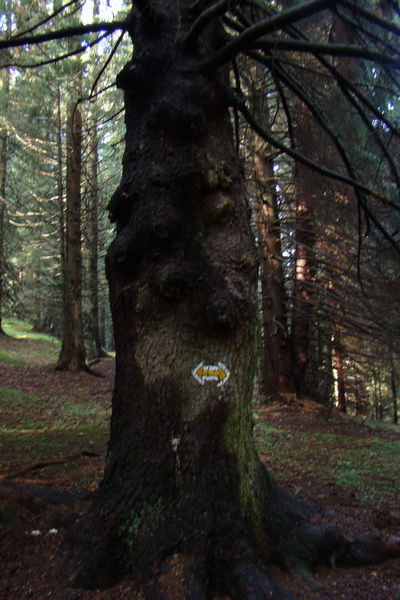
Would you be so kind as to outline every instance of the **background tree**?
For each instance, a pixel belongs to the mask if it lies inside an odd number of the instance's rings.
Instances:
[[[59,53],[69,54],[65,44],[55,41],[45,46],[15,49],[12,56],[10,52],[2,52],[3,64],[13,69],[13,97],[10,107],[10,140],[11,144],[5,243],[6,270],[5,281],[5,312],[32,321],[37,329],[61,336],[63,307],[65,269],[66,151],[67,91],[71,76],[69,64],[56,60]],[[99,52],[85,73],[85,81],[89,91],[95,79],[102,75],[98,92],[101,102],[98,108],[99,138],[98,142],[100,171],[98,179],[98,193],[101,197],[97,227],[99,231],[99,246],[96,251],[96,257],[100,257],[100,266],[105,252],[104,247],[112,232],[105,210],[107,198],[119,178],[123,131],[122,117],[118,117],[121,110],[121,96],[111,84],[113,74],[101,73],[103,58]],[[111,347],[113,342],[108,305],[108,296],[104,275],[100,275],[99,291],[100,317],[103,343]],[[88,177],[90,155],[86,137],[83,142],[82,165],[84,172],[82,187],[84,203],[81,219],[86,234],[87,197],[89,192]],[[74,12],[76,3],[69,3],[64,6],[56,5],[51,26],[61,25],[71,19],[70,11]],[[16,7],[12,17],[13,28],[17,27],[19,22],[32,25],[31,12],[27,16],[25,7]],[[49,15],[39,2],[34,19],[43,19],[42,31],[49,27]],[[88,238],[83,237],[83,274],[89,273],[86,250]],[[83,308],[88,315],[88,277],[84,277]],[[91,52],[93,37],[79,45],[79,52]],[[116,40],[105,41],[103,36],[97,36],[104,41],[103,51],[111,52]],[[84,137],[86,132],[87,100],[80,105],[85,120]],[[111,133],[106,126],[111,120],[115,123]],[[124,53],[121,43],[119,59],[122,65]],[[26,264],[35,264],[35,273]],[[85,334],[89,341],[89,325]],[[24,186],[18,185],[20,180],[24,180]]]

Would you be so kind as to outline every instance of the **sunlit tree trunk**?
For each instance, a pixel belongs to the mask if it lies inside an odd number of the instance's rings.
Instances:
[[[335,387],[336,397],[336,406],[339,411],[346,413],[347,411],[345,387],[344,374],[344,369],[341,338],[339,326],[334,323],[333,332],[333,344],[332,348],[333,354],[333,367],[336,373]]]

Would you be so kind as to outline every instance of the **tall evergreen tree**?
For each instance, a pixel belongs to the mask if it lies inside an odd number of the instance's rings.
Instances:
[[[305,100],[291,73],[285,74],[287,51],[333,56],[341,53],[384,64],[387,71],[399,60],[394,46],[373,48],[376,26],[400,34],[397,28],[354,3],[334,5],[341,18],[351,20],[355,11],[363,21],[363,28],[354,23],[368,48],[320,43],[298,28],[304,20],[331,6],[323,0],[311,0],[281,11],[275,6],[263,5],[263,18],[252,24],[237,6],[223,2],[209,4],[154,0],[139,0],[124,24],[134,42],[134,55],[118,77],[118,86],[124,90],[127,128],[122,180],[109,205],[118,232],[108,252],[107,269],[116,340],[117,366],[106,474],[91,507],[72,535],[71,579],[78,585],[94,586],[109,585],[132,569],[139,575],[145,598],[172,598],[170,582],[174,580],[173,595],[203,599],[225,594],[236,600],[291,597],[272,580],[266,564],[274,560],[313,568],[319,563],[355,564],[399,554],[399,540],[362,537],[351,541],[334,527],[310,525],[310,508],[286,494],[276,486],[258,460],[252,437],[251,403],[256,355],[256,300],[257,262],[244,191],[243,174],[234,144],[229,109],[238,109],[259,135],[298,161],[355,188],[359,206],[384,240],[393,242],[383,222],[371,212],[365,196],[381,196],[351,168],[346,149],[342,158],[349,172],[339,173],[283,142],[255,120],[240,89],[232,89],[228,65],[241,51],[249,54],[273,73],[289,95]],[[312,102],[310,110],[337,148],[340,141],[320,116],[322,107]],[[377,108],[372,116],[398,135],[387,116]],[[231,22],[237,22],[240,32],[232,35]],[[385,198],[393,210],[399,210],[394,200]],[[88,31],[79,27],[62,35]],[[27,43],[21,37],[14,44]],[[176,572],[180,575],[176,592]]]

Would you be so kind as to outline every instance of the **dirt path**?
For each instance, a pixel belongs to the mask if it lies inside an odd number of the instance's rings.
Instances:
[[[114,367],[113,360],[104,360],[93,368],[103,377],[94,377],[84,373],[76,375],[55,372],[50,364],[36,358],[34,364],[0,364],[0,476],[6,476],[0,483],[0,514],[9,524],[0,528],[0,599],[21,600],[25,598],[67,600],[139,600],[141,595],[130,579],[107,591],[74,591],[61,578],[63,558],[60,548],[65,533],[90,503],[90,495],[100,480],[105,457]],[[326,511],[325,519],[337,523],[350,534],[379,530],[391,535],[400,535],[400,504],[398,481],[400,429],[369,427],[341,415],[335,415],[328,419],[325,410],[311,402],[298,406],[257,407],[255,435],[262,460],[286,490],[318,505]],[[300,600],[400,600],[400,560],[394,560],[378,565],[354,569],[322,569],[304,580],[276,571],[277,578]],[[38,345],[26,343],[2,340],[0,348],[9,354],[17,351],[21,359],[31,363],[38,350]],[[56,461],[40,468],[40,461]],[[18,477],[6,477],[19,471]]]

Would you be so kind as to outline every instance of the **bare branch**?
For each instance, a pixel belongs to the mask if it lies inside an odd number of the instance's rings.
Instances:
[[[97,39],[74,50],[57,56],[52,58],[35,63],[22,64],[17,62],[12,62],[0,65],[0,68],[5,68],[32,69],[37,68],[51,64],[55,64],[63,60],[77,55],[82,54],[88,49],[93,47],[109,36],[110,35],[108,32],[96,38]]]
[[[54,40],[72,37],[101,31],[105,31],[109,34],[119,30],[127,30],[128,23],[125,19],[124,21],[105,22],[64,28],[56,31],[50,31],[42,34],[20,37],[12,37],[0,40],[0,49],[43,43]]]
[[[92,98],[93,95],[96,87],[100,79],[104,73],[108,66],[112,60],[118,48],[122,41],[125,34],[124,30],[120,35],[117,41],[112,49],[103,66],[100,71],[96,77],[91,89],[91,91],[88,98]]]
[[[323,113],[320,109],[308,95],[301,83],[292,76],[276,61],[275,71],[282,81],[303,101],[310,111],[316,121],[329,136],[337,149],[349,174],[352,179],[356,179],[353,167],[345,149],[340,142],[339,137],[325,118]],[[383,143],[378,133],[360,107],[355,102],[357,111],[359,115],[370,132],[374,135],[375,141],[382,152],[382,156],[386,158],[391,169],[392,174],[398,186],[400,181],[399,173],[390,154]],[[392,208],[400,211],[400,207],[392,203]],[[351,100],[351,96],[349,97],[345,94],[346,99]]]
[[[397,136],[400,137],[400,129],[393,123],[362,94],[359,88],[341,73],[330,63],[326,59],[315,53],[315,58],[328,70],[329,74],[333,76],[344,93],[346,89],[350,102],[350,95],[353,94],[366,109],[387,127]],[[305,41],[309,41],[303,33],[296,26],[291,26],[285,31],[296,39],[300,39]]]
[[[284,50],[302,52],[307,52],[311,54],[351,57],[365,59],[382,63],[383,64],[388,64],[395,68],[400,68],[400,52],[392,48],[393,52],[396,52],[398,56],[389,56],[380,52],[353,45],[328,43],[324,44],[318,42],[292,39],[272,38],[267,37],[258,41],[257,46],[264,50]]]
[[[229,61],[239,53],[253,44],[258,39],[268,34],[276,31],[301,20],[309,16],[330,8],[333,6],[333,0],[309,0],[290,9],[267,18],[246,29],[243,33],[239,35],[235,38],[219,51],[215,53],[199,65],[201,70],[205,71],[219,68]]]
[[[359,181],[343,174],[328,168],[314,161],[301,153],[278,140],[262,127],[252,114],[244,103],[240,103],[238,108],[245,119],[258,135],[262,137],[273,146],[313,170],[323,175],[359,190],[359,191],[399,210],[400,208],[393,204],[389,199],[373,190]]]
[[[371,13],[362,7],[360,3],[357,3],[356,8],[352,2],[348,2],[344,0],[339,4],[349,11],[353,16],[356,11],[357,16],[364,18],[373,24],[379,27],[396,34],[396,35],[400,36],[400,28],[396,24],[385,19],[380,17],[376,14]]]
[[[203,11],[195,21],[192,26],[190,30],[186,33],[182,40],[182,45],[188,45],[198,38],[201,33],[206,27],[209,23],[220,16],[224,15],[228,8],[230,8],[231,0],[220,0],[212,5],[207,9]]]

